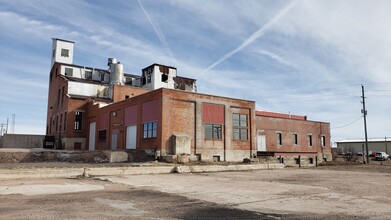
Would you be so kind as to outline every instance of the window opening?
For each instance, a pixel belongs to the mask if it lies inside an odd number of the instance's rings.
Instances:
[[[61,49],[61,57],[69,57],[69,50],[67,49]]]
[[[157,122],[150,122],[146,123],[143,123],[143,138],[156,138],[157,136]]]
[[[279,132],[275,134],[277,135],[276,139],[277,137],[277,145],[281,146],[282,144],[282,133]]]
[[[71,68],[65,68],[65,76],[68,76],[72,77],[73,75],[73,69]]]
[[[312,145],[312,135],[308,135],[308,146],[311,147]]]
[[[298,145],[298,135],[297,134],[293,134],[293,143],[294,145]]]
[[[205,139],[222,139],[222,125],[220,124],[205,124]]]
[[[248,140],[248,130],[247,115],[245,114],[235,114],[237,113],[233,114],[233,132],[234,140]]]
[[[75,130],[82,130],[82,126],[83,112],[77,111],[75,113]]]
[[[98,134],[98,138],[99,142],[106,142],[106,138],[107,134],[106,136],[107,130],[100,130]]]

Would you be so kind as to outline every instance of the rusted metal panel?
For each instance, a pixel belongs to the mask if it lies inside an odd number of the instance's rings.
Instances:
[[[97,128],[98,132],[100,130],[106,130],[108,128],[109,120],[109,113],[105,113],[100,115],[97,117]]]
[[[138,105],[136,105],[129,107],[125,108],[125,113],[124,122],[125,126],[137,124],[137,113]]]
[[[225,124],[224,118],[224,105],[213,104],[209,103],[203,103],[202,106],[202,119],[203,123],[216,124]]]
[[[158,100],[154,100],[150,101],[142,103],[142,122],[157,121],[159,116],[160,108]]]

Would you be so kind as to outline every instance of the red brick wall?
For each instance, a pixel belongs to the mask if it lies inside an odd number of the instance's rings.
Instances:
[[[324,151],[329,153],[331,152],[330,143],[330,123],[290,119],[265,116],[256,116],[256,124],[257,134],[261,134],[266,136],[266,147],[267,151],[276,152],[290,152],[297,153],[301,152],[306,153],[316,153]],[[282,133],[282,145],[278,147],[277,140],[277,132]],[[324,135],[326,139],[326,146],[323,150],[321,147],[321,136]],[[293,139],[293,134],[297,134],[298,138],[298,144],[294,146]],[[308,135],[312,134],[312,147],[308,146]]]

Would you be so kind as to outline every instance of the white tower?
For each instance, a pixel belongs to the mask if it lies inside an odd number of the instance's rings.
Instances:
[[[52,47],[52,59],[51,66],[52,68],[55,62],[56,62],[68,64],[72,64],[73,62],[73,58],[74,42],[61,39],[53,38],[51,39],[53,40]]]

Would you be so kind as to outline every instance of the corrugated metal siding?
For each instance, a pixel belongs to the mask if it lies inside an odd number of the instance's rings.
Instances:
[[[203,123],[214,124],[225,124],[224,121],[224,105],[213,104],[209,103],[203,103],[202,106],[202,119]]]
[[[105,113],[103,114],[98,116],[97,119],[97,128],[98,132],[100,130],[106,130],[108,128],[109,120],[109,113]]]
[[[124,121],[125,126],[137,124],[137,112],[138,106],[136,105],[134,106],[130,106],[132,107],[125,108],[125,114]]]
[[[146,102],[142,104],[142,122],[144,122],[157,121],[159,115],[160,109],[158,100],[151,100],[153,101]]]

